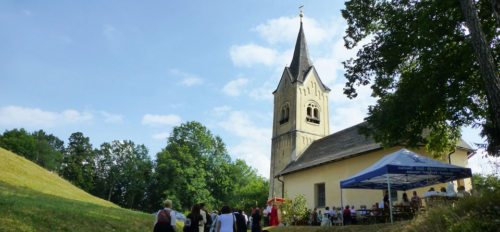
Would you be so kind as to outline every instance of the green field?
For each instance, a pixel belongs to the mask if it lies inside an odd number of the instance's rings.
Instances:
[[[152,231],[154,216],[149,214],[120,208],[112,203],[93,196],[78,188],[56,175],[23,158],[4,149],[0,148],[0,231]]]

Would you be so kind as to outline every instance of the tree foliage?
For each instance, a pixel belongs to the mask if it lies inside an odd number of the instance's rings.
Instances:
[[[370,41],[359,50],[356,58],[345,61],[347,83],[344,92],[349,98],[357,97],[356,87],[370,84],[373,96],[378,98],[377,105],[370,106],[367,120],[370,126],[365,128],[363,132],[370,134],[378,141],[388,146],[403,142],[410,146],[425,144],[428,149],[436,153],[441,153],[452,150],[460,136],[461,126],[481,126],[491,146],[500,142],[498,128],[492,127],[491,110],[488,106],[488,99],[484,83],[481,78],[477,58],[475,58],[470,35],[458,1],[406,0],[393,1],[381,0],[352,0],[347,2],[342,14],[349,24],[344,39],[346,48],[353,48],[364,39]],[[485,38],[492,51],[497,68],[500,60],[499,32],[496,28],[491,6],[489,1],[483,0],[477,3],[478,12]]]
[[[282,214],[282,220],[286,225],[290,225],[305,224],[306,221],[307,223],[309,212],[307,208],[307,203],[304,195],[298,195],[293,199],[285,201],[280,207]]]
[[[152,175],[152,162],[148,154],[147,148],[143,145],[136,145],[131,141],[127,140],[121,141],[116,141],[109,143],[103,143],[95,153],[94,163],[95,167],[94,186],[92,192],[99,197],[106,199],[125,207],[139,209],[150,209],[148,189]]]
[[[6,130],[0,137],[0,146],[13,152],[23,156],[28,159],[51,171],[58,171],[61,163],[64,150],[64,142],[52,134],[48,134],[42,130],[37,131],[30,133],[23,129]]]
[[[89,138],[80,132],[73,133],[69,138],[67,148],[62,140],[41,130],[30,133],[23,129],[7,131],[0,136],[0,146],[10,150],[31,160],[50,170],[58,171],[61,176],[75,185],[92,194],[124,207],[147,211],[152,211],[161,207],[161,202],[167,197],[175,202],[175,209],[184,210],[190,209],[193,204],[204,202],[211,208],[218,208],[225,204],[244,209],[265,204],[269,185],[268,180],[258,175],[256,170],[247,165],[243,160],[232,161],[224,143],[220,137],[214,135],[204,126],[197,122],[189,122],[174,128],[165,148],[157,154],[154,163],[148,153],[148,149],[143,145],[137,145],[131,140],[117,140],[101,144],[98,148],[94,149]]]
[[[210,207],[219,207],[225,204],[242,207],[254,206],[256,200],[262,206],[266,201],[268,185],[267,181],[257,175],[255,170],[251,168],[242,160],[232,161],[221,138],[212,135],[208,129],[198,122],[188,122],[174,128],[168,140],[167,146],[157,154],[155,173],[154,189],[155,201],[159,203],[165,196],[175,201],[179,209],[188,209],[194,204],[204,202]]]
[[[68,180],[77,186],[90,193],[93,188],[95,168],[94,161],[94,151],[90,142],[89,137],[85,137],[82,132],[74,132],[69,138],[69,143],[67,147],[64,155],[63,162],[61,170],[61,174],[64,178]]]
[[[482,193],[489,192],[500,192],[500,179],[498,176],[492,175],[486,175],[474,174],[472,178],[473,188],[474,191]]]

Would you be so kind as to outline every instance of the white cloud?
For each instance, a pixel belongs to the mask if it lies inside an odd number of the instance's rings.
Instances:
[[[105,122],[108,123],[116,124],[124,122],[123,121],[123,115],[117,114],[115,114],[109,113],[105,111],[100,111],[102,117],[103,117]]]
[[[212,111],[215,116],[223,116],[227,114],[229,112],[230,112],[231,109],[232,108],[226,105],[223,106],[215,107]]]
[[[203,83],[203,79],[202,79],[196,75],[188,73],[175,69],[171,69],[170,72],[173,75],[181,78],[180,82],[178,83],[184,86],[190,86],[199,85]]]
[[[272,134],[270,127],[258,127],[251,119],[260,117],[251,117],[249,112],[235,111],[230,111],[224,122],[221,122],[217,125],[234,136],[239,138],[240,142],[235,145],[228,146],[229,152],[237,158],[243,159],[251,166],[257,169],[259,174],[265,177],[269,177],[270,167],[270,152],[271,146],[270,139]]]
[[[161,132],[159,133],[153,134],[152,137],[154,140],[166,140],[168,138],[169,134],[168,132]]]
[[[15,106],[0,107],[0,125],[11,127],[44,127],[48,128],[70,124],[75,124],[87,122],[91,121],[93,119],[93,115],[88,112],[81,112],[73,109],[69,109],[59,112],[45,111],[38,108],[34,108]]]
[[[299,17],[280,17],[280,18],[268,20],[266,23],[259,25],[253,29],[264,39],[270,44],[283,43],[289,43],[297,38],[298,28],[300,20]],[[304,32],[307,36],[306,39],[308,43],[319,43],[325,40],[329,37],[329,33],[330,25],[320,25],[317,21],[312,18],[305,17],[303,21],[304,27]]]
[[[248,79],[244,78],[238,78],[238,79],[228,82],[223,88],[223,92],[228,95],[231,96],[239,96],[243,90],[244,88],[248,83]]]
[[[165,115],[159,115],[147,114],[143,116],[142,121],[141,123],[145,125],[154,126],[162,126],[164,125],[173,126],[177,125],[181,123],[181,118],[178,116],[173,114]]]
[[[276,89],[277,83],[274,83],[270,81],[265,81],[262,85],[252,89],[249,92],[249,96],[254,99],[257,100],[266,100],[270,101],[273,99],[273,95],[272,92]]]
[[[497,176],[500,177],[500,157],[496,157],[488,156],[486,152],[483,150],[478,150],[476,154],[468,160],[468,167],[471,168],[473,173],[476,173],[484,175],[488,175],[492,174]]]
[[[189,78],[186,78],[180,82],[181,85],[188,86],[199,85],[203,83],[202,79],[193,77]]]
[[[256,64],[262,64],[268,66],[273,65],[276,61],[278,54],[276,50],[257,45],[253,44],[245,44],[247,45],[232,46],[230,50],[230,54],[232,62],[237,66],[241,66],[250,67]]]

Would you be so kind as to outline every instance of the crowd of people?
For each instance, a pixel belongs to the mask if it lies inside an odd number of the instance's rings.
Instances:
[[[388,215],[389,211],[389,197],[386,191],[382,201],[374,203],[371,208],[367,208],[366,205],[360,205],[359,210],[356,209],[354,205],[346,205],[344,208],[332,206],[331,208],[327,206],[323,212],[315,208],[309,211],[309,224],[315,226],[323,226],[342,225],[357,224],[367,218]],[[415,212],[422,207],[422,201],[415,190],[413,191],[413,195],[410,199],[407,194],[403,192],[401,202],[393,204],[402,209],[406,209],[410,212]]]
[[[215,210],[209,213],[209,212],[203,203],[193,205],[190,212],[185,218],[184,223],[183,232],[245,232],[249,229],[253,232],[266,232],[266,230],[262,230],[262,226],[275,226],[279,225],[278,210],[276,205],[272,204],[267,205],[261,212],[261,208],[253,208],[252,207],[250,217],[243,210],[237,209],[233,209],[228,206],[223,206],[219,211]],[[176,212],[172,208],[172,201],[168,199],[164,201],[164,208],[160,210],[156,213],[156,218],[154,226],[154,232],[175,232],[177,220]]]
[[[276,205],[270,203],[262,210],[259,208],[252,208],[249,217],[243,210],[233,209],[228,206],[223,206],[220,211],[215,210],[209,213],[204,203],[193,205],[190,212],[186,217],[183,230],[185,232],[245,232],[249,229],[253,232],[263,232],[262,226],[276,226],[280,224],[278,214],[278,209]],[[310,210],[308,224],[315,226],[324,226],[356,224],[362,219],[388,215],[390,203],[388,192],[385,190],[382,202],[376,202],[369,210],[365,205],[361,205],[359,211],[356,210],[354,205],[347,205],[343,208],[334,206],[325,208],[324,212],[315,208]],[[154,232],[170,232],[175,231],[177,218],[176,213],[172,208],[172,200],[165,200],[163,209],[159,210],[156,214],[156,219],[154,228]],[[405,191],[402,195],[401,201],[392,205],[399,208],[400,212],[416,213],[422,206],[422,200],[415,190],[410,199]],[[470,195],[463,186],[458,186],[456,194],[453,189],[448,191],[444,187],[438,192],[431,188],[424,195],[424,197],[437,196],[451,196],[450,192],[453,191],[453,196],[463,197]]]

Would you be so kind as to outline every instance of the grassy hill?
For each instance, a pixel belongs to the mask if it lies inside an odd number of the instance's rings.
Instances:
[[[152,231],[154,215],[123,209],[112,203],[93,196],[74,186],[57,175],[46,170],[26,159],[4,149],[0,148],[0,231]]]

